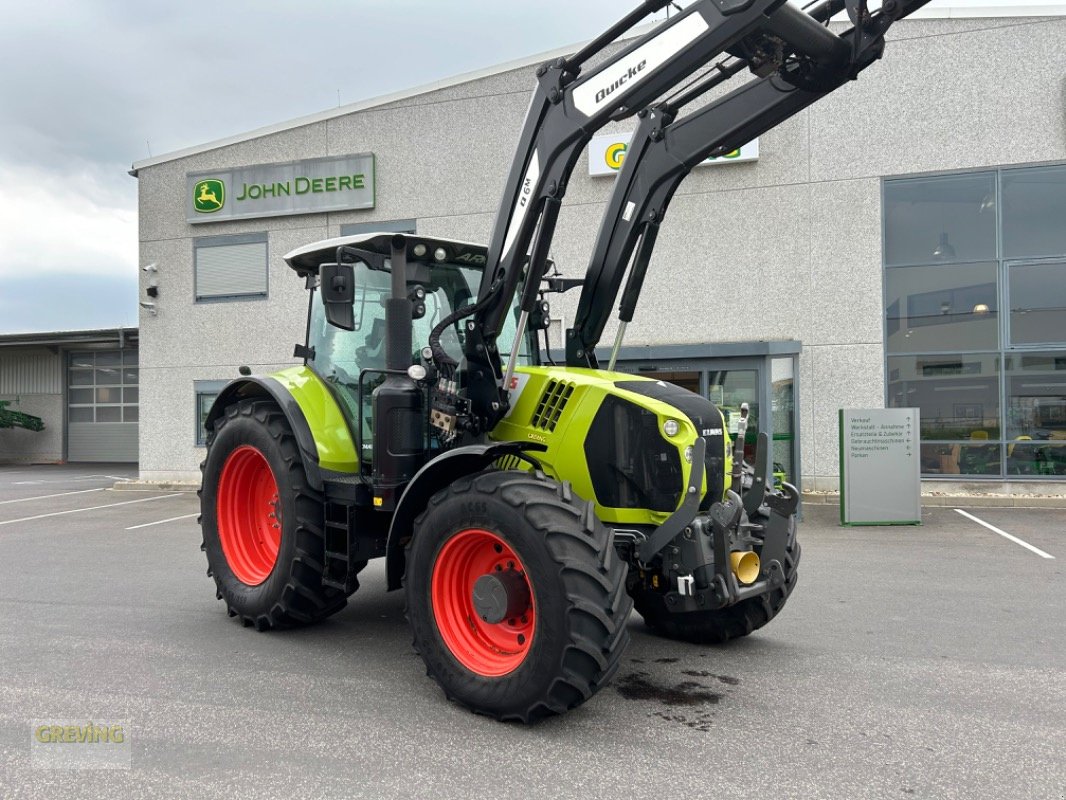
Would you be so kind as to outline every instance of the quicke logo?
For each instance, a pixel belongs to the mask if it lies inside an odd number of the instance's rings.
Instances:
[[[223,181],[218,179],[205,179],[196,183],[193,192],[194,209],[200,213],[212,213],[221,209],[225,202],[225,186]]]
[[[633,66],[628,68],[626,72],[620,76],[608,86],[598,91],[595,96],[596,103],[599,103],[616,90],[627,83],[632,79],[637,77],[639,73],[643,71],[647,63],[646,59]]]

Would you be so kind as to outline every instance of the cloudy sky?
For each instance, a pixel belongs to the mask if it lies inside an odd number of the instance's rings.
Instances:
[[[349,0],[345,2],[248,0],[171,2],[115,0],[42,0],[5,4],[0,32],[0,283],[0,332],[136,325],[136,180],[126,173],[134,161],[460,73],[588,39],[636,5],[636,0],[458,0]]]

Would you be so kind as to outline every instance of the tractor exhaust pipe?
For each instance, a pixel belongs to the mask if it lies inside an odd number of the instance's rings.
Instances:
[[[759,556],[753,551],[735,551],[730,553],[730,566],[734,575],[742,585],[750,585],[758,579],[761,568],[761,562]]]

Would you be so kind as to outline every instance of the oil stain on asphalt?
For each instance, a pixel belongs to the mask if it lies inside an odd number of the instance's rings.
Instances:
[[[624,699],[657,703],[665,708],[648,715],[704,732],[711,730],[713,718],[707,707],[717,705],[724,695],[696,681],[687,680],[671,685],[664,685],[654,682],[648,672],[637,671],[615,680],[614,688]],[[721,676],[705,671],[685,670],[684,674],[694,677],[711,677],[729,685],[737,685],[739,680],[730,676]],[[656,659],[657,662],[672,663],[678,659]]]
[[[722,695],[708,691],[702,684],[686,680],[671,687],[657,685],[649,680],[646,673],[636,672],[619,679],[616,684],[617,691],[627,699],[657,701],[667,706],[693,706],[718,703]]]
[[[712,677],[725,684],[730,685],[739,685],[739,679],[726,675],[717,675],[711,672],[703,670],[686,670],[682,673],[687,676],[698,677]]]

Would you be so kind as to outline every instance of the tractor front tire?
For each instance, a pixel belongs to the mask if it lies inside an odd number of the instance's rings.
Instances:
[[[434,496],[416,522],[407,550],[405,584],[408,619],[412,627],[415,648],[447,697],[476,712],[502,720],[532,721],[575,708],[607,684],[615,673],[629,638],[626,623],[633,604],[625,589],[627,566],[615,553],[612,534],[596,517],[592,505],[573,494],[569,485],[524,471],[492,471],[462,478]]]
[[[720,644],[749,635],[769,623],[784,607],[798,580],[797,570],[801,549],[796,537],[796,529],[793,521],[786,547],[783,584],[767,593],[719,610],[684,612],[673,612],[668,608],[663,594],[638,583],[632,591],[635,608],[650,628],[664,637],[701,644]]]
[[[201,509],[202,549],[207,555],[208,573],[216,583],[218,598],[225,601],[228,613],[260,631],[317,622],[346,606],[345,593],[322,585],[324,542],[322,497],[308,484],[300,453],[290,426],[282,411],[270,400],[245,400],[227,407],[209,436],[207,457],[202,465]]]

